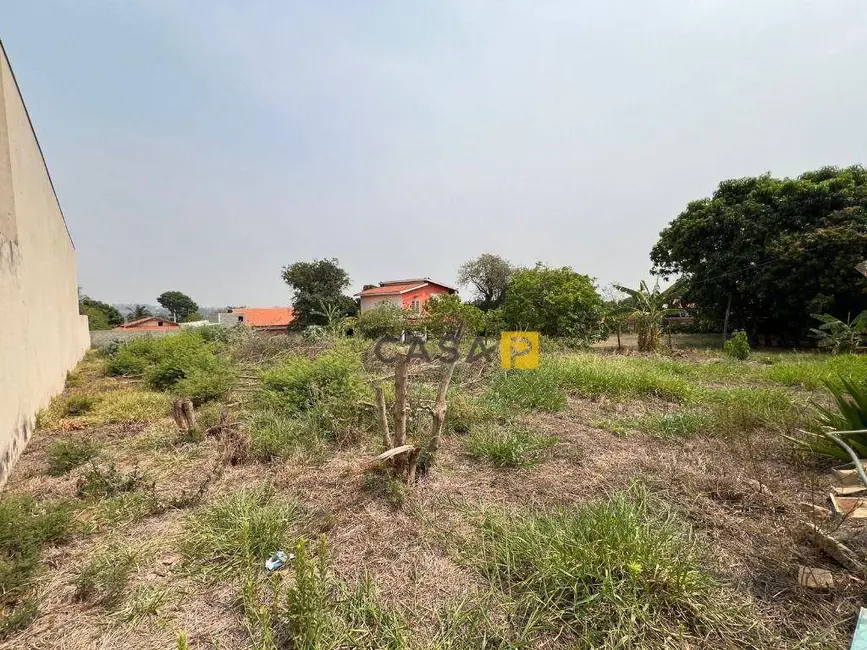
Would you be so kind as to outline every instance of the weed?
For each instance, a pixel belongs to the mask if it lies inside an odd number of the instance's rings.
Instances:
[[[113,462],[107,468],[103,469],[92,463],[91,468],[79,478],[76,488],[76,495],[83,499],[93,499],[109,497],[114,497],[121,494],[128,493],[144,488],[148,488],[152,491],[154,486],[152,482],[148,483],[137,467],[128,473],[119,472]]]
[[[546,363],[534,370],[502,370],[494,376],[491,386],[491,392],[493,400],[500,405],[515,408],[546,411],[554,411],[562,409],[566,404],[566,397],[559,383],[557,369],[551,364]]]
[[[535,432],[524,426],[515,425],[493,426],[478,428],[473,431],[466,441],[466,446],[469,453],[476,457],[485,459],[499,467],[526,467],[536,464],[543,458],[545,453],[557,442],[556,438],[545,436]]]
[[[842,378],[856,385],[867,387],[867,355],[842,354],[831,357],[814,354],[809,355],[789,355],[765,369],[766,379],[782,384],[812,390],[821,389],[829,383],[840,387]]]
[[[144,618],[159,616],[160,610],[168,600],[170,594],[168,590],[150,585],[140,585],[131,596],[126,607],[118,612],[118,618],[123,622],[135,626]]]
[[[291,523],[298,517],[298,508],[291,504],[276,502],[273,493],[267,488],[259,491],[239,490],[218,503],[208,506],[189,516],[186,522],[186,534],[181,544],[181,550],[190,568],[220,576],[251,569],[258,570],[262,563],[276,550],[283,548],[283,541]]]
[[[445,423],[448,431],[454,434],[468,434],[474,427],[487,422],[494,421],[504,418],[508,410],[497,402],[468,394],[459,390],[454,389],[449,391],[448,405]]]
[[[92,410],[97,401],[95,397],[88,395],[73,395],[66,398],[63,409],[64,416],[71,417],[85,414]]]
[[[533,630],[531,625],[516,629],[511,620],[501,620],[493,615],[497,608],[497,604],[490,596],[476,599],[466,599],[441,610],[437,617],[437,628],[430,647],[439,650],[529,650],[532,646],[530,637]]]
[[[710,636],[728,640],[740,634],[747,634],[748,627],[737,608],[722,605],[718,585],[702,567],[690,529],[676,521],[662,504],[652,503],[645,490],[638,486],[603,503],[542,514],[489,514],[482,525],[481,568],[491,583],[516,600],[526,621],[544,619],[574,636],[579,648],[635,648],[667,646],[674,638],[695,646]]]
[[[747,334],[742,330],[738,330],[733,332],[730,338],[725,341],[723,348],[725,354],[735,359],[742,360],[748,359],[751,353],[751,350]]]
[[[96,457],[99,452],[99,446],[91,440],[84,438],[57,440],[49,447],[47,454],[49,466],[48,473],[52,476],[63,476],[73,469]]]
[[[39,504],[30,496],[4,496],[0,501],[0,639],[26,627],[35,618],[37,606],[30,596],[28,583],[38,569],[43,548],[49,545],[67,542],[71,536],[73,528],[71,507],[64,503]]]
[[[76,586],[75,595],[76,599],[111,609],[117,606],[123,598],[128,581],[136,563],[136,557],[131,549],[117,546],[113,546],[93,556],[85,566],[78,570],[72,584]]]
[[[289,646],[296,650],[318,650],[322,648],[346,648],[396,650],[406,650],[405,626],[398,616],[380,602],[373,582],[366,574],[354,588],[336,580],[330,575],[326,544],[323,536],[316,557],[312,557],[307,548],[307,540],[301,539],[294,550],[294,582],[284,593],[277,575],[271,579],[271,607],[260,605],[257,597],[255,584],[249,576],[245,584],[243,599],[247,626],[256,650],[275,650]]]
[[[862,388],[842,378],[842,389],[829,382],[828,388],[834,400],[834,407],[829,409],[815,404],[816,414],[813,432],[804,432],[801,438],[793,439],[800,448],[828,457],[850,461],[849,453],[823,434],[827,432],[834,433],[854,450],[860,459],[867,456],[867,434],[862,433],[867,427],[867,389]]]

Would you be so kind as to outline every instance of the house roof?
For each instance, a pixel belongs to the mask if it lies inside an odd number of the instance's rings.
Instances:
[[[291,307],[276,307],[272,308],[242,308],[232,309],[231,312],[244,315],[244,323],[253,327],[284,327],[289,325],[294,319],[294,314]]]
[[[166,318],[155,316],[148,316],[137,320],[124,323],[116,327],[115,329],[124,329],[144,326],[149,321],[160,321],[170,326],[174,325],[178,327],[178,323]]]
[[[429,278],[421,278],[419,279],[411,279],[387,281],[380,282],[379,286],[363,290],[355,295],[362,297],[389,295],[399,295],[429,285],[434,285],[442,287],[456,293],[456,289],[448,285],[433,280]]]

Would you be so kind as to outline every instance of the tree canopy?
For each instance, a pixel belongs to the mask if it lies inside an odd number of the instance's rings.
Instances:
[[[473,285],[476,294],[473,303],[479,308],[485,311],[499,307],[503,303],[507,286],[514,269],[510,263],[498,255],[486,253],[466,262],[459,267],[457,280],[460,285]]]
[[[173,319],[179,322],[183,322],[192,314],[198,310],[198,306],[190,297],[183,293],[178,291],[166,291],[157,297],[157,302],[164,308],[169,311]]]
[[[743,328],[752,335],[779,335],[784,341],[802,339],[814,322],[810,314],[830,313],[846,319],[847,314],[858,314],[867,307],[867,279],[853,267],[867,258],[867,171],[859,165],[843,169],[828,167],[804,174],[796,179],[777,179],[767,175],[723,181],[712,197],[694,201],[663,230],[651,253],[655,273],[662,276],[682,275],[685,302],[694,304],[699,317],[721,327],[730,297],[731,301],[730,328]]]
[[[484,332],[486,321],[484,312],[474,305],[462,302],[458,296],[453,294],[443,294],[432,296],[424,305],[423,320],[424,326],[431,335],[440,337],[448,335],[455,335],[463,324],[463,334],[471,336]]]
[[[502,316],[507,326],[516,329],[536,330],[546,335],[575,338],[586,344],[603,339],[605,334],[604,321],[605,305],[590,277],[578,273],[569,267],[553,268],[538,263],[534,269],[522,269],[515,272],[509,282],[502,311]]]
[[[327,320],[324,315],[330,306],[337,305],[347,314],[351,315],[357,308],[355,301],[342,293],[349,286],[350,280],[348,274],[340,267],[337,259],[332,258],[305,262],[297,262],[283,268],[282,279],[293,289],[293,307],[295,318],[293,325],[300,327],[312,325],[325,325]]]
[[[85,295],[81,295],[79,302],[79,312],[84,315],[88,316],[90,330],[102,330],[111,329],[124,323],[123,317],[117,309],[111,305],[101,301],[95,300]]]

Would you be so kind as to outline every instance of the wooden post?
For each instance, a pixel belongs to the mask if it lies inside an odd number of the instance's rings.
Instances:
[[[395,431],[393,441],[395,447],[406,445],[407,410],[407,391],[408,375],[407,360],[405,355],[402,354],[397,356],[395,371],[395,398],[394,411]],[[405,458],[401,456],[395,459],[395,468],[400,474],[406,465]]]
[[[454,371],[457,359],[448,364],[443,377],[440,383],[432,415],[432,426],[431,437],[428,448],[431,454],[435,453],[440,446],[442,430],[443,430],[446,410],[446,399],[447,393]]]
[[[383,445],[386,450],[390,449],[394,446],[393,443],[389,427],[387,409],[383,391],[380,386],[374,386],[377,408],[383,435]]]

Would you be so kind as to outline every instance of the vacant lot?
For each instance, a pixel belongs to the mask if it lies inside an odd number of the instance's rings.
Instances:
[[[749,361],[730,360],[713,351],[686,349],[654,355],[577,351],[547,340],[539,370],[506,372],[480,361],[458,364],[450,386],[443,442],[435,455],[421,454],[416,483],[407,486],[373,459],[384,450],[375,386],[391,410],[395,395],[393,368],[374,359],[370,343],[354,340],[308,340],[205,329],[91,354],[69,378],[66,390],[39,416],[40,429],[15,468],[0,501],[0,583],[3,648],[456,648],[834,648],[847,646],[865,585],[804,538],[797,522],[812,517],[858,552],[867,549],[856,521],[836,522],[805,514],[801,502],[824,505],[830,487],[829,464],[797,453],[787,439],[813,420],[812,401],[827,402],[824,381],[866,381],[867,357],[756,353]],[[426,441],[443,363],[410,362],[408,439]],[[810,590],[798,585],[798,564],[826,568],[835,575],[834,589]],[[174,398],[192,398],[197,424],[187,432],[171,417]],[[294,554],[284,569],[269,575],[262,564],[277,549]]]

